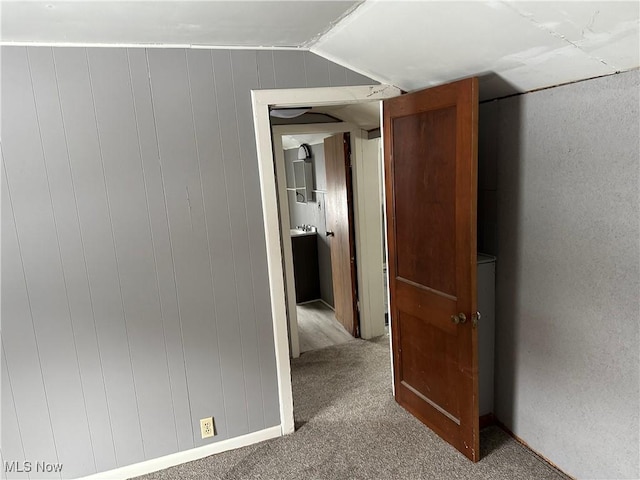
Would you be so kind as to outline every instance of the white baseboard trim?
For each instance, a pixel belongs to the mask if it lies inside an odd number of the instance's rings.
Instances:
[[[282,436],[282,427],[279,425],[266,429],[203,446],[171,454],[157,458],[99,473],[80,478],[79,480],[122,480],[147,474],[216,454],[250,445],[281,436]]]
[[[309,300],[304,302],[296,303],[297,306],[307,305],[307,304],[319,302],[323,303],[326,306],[333,311],[336,309],[329,304],[322,298],[316,298],[318,299]]]
[[[335,311],[335,308],[333,307],[329,304],[323,299],[319,299],[319,301],[323,303],[326,306],[333,311]]]
[[[316,298],[316,299],[309,300],[302,302],[296,303],[296,306],[305,305],[317,302],[322,300],[320,298]]]

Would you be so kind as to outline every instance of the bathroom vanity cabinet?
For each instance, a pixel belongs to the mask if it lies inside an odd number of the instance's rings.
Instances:
[[[318,299],[320,298],[319,266],[318,261],[317,232],[306,232],[291,235],[295,283],[296,299],[296,303],[302,303]]]

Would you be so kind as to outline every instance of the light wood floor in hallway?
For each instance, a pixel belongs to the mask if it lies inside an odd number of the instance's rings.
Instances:
[[[339,322],[335,318],[334,312],[325,303],[318,301],[297,305],[297,315],[300,349],[301,352],[305,352],[315,350],[345,343],[354,339]]]

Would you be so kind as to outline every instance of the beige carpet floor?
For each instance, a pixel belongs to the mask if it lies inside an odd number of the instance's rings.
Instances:
[[[216,455],[141,477],[146,480],[183,479],[376,479],[451,479],[538,480],[567,478],[494,426],[481,431],[481,461],[473,464],[410,415],[393,400],[390,388],[390,363],[388,337],[383,337],[374,341],[354,340],[348,343],[306,353],[291,363],[297,431],[290,435],[240,449]]]

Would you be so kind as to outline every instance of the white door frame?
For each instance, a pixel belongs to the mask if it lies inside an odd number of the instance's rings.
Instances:
[[[287,300],[285,290],[285,273],[283,267],[281,224],[278,206],[278,195],[269,112],[269,106],[291,107],[302,106],[320,106],[339,105],[382,100],[400,95],[400,89],[388,85],[340,87],[297,89],[269,90],[255,90],[251,91],[262,202],[273,326],[282,435],[294,432],[294,426],[289,344],[287,332]],[[360,200],[354,186],[355,205]],[[361,193],[365,193],[366,189],[361,187]],[[358,175],[354,175],[355,183]]]

